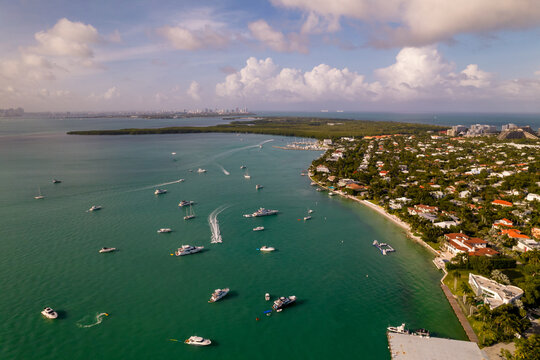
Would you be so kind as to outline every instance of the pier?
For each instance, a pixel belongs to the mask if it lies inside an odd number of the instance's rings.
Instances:
[[[389,244],[385,243],[380,243],[376,240],[374,240],[373,245],[379,249],[383,255],[387,255],[387,253],[396,251]]]
[[[473,342],[431,337],[421,337],[408,334],[391,333],[389,331],[387,335],[390,353],[393,360],[430,360],[434,359],[441,360],[453,360],[457,359],[464,360],[488,360],[487,355]]]

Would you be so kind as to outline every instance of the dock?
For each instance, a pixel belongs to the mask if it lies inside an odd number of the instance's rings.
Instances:
[[[387,334],[390,353],[393,360],[431,360],[435,359],[440,360],[489,360],[486,354],[480,349],[476,343],[472,342],[432,337],[428,338],[406,334],[393,333],[389,332]]]
[[[389,244],[385,243],[380,243],[376,240],[374,240],[373,245],[379,249],[383,255],[387,255],[387,253],[396,251]]]

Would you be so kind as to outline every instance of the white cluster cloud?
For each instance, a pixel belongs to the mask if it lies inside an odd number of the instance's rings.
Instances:
[[[504,29],[523,29],[540,24],[540,7],[537,0],[418,0],[390,0],[384,1],[362,0],[270,0],[274,5],[289,8],[295,8],[327,18],[330,23],[334,22],[341,17],[359,20],[372,25],[374,29],[373,44],[380,46],[420,46],[434,43],[440,41],[450,40],[456,35],[462,33],[482,33]]]
[[[108,89],[104,92],[100,94],[91,93],[89,97],[89,99],[98,100],[104,100],[108,101],[119,96],[120,96],[120,94],[116,86],[112,86],[112,87]]]
[[[54,56],[71,56],[76,57],[89,58],[93,56],[93,52],[90,45],[98,42],[100,38],[97,30],[91,25],[84,24],[80,22],[73,22],[65,18],[61,18],[50,30],[37,32],[34,37],[38,41],[39,45],[30,50],[37,53]]]
[[[216,85],[216,95],[223,97],[240,98],[248,102],[256,102],[262,100],[275,103],[286,102],[303,102],[316,103],[322,101],[331,101],[344,103],[367,102],[390,103],[404,103],[410,101],[434,100],[451,102],[457,100],[465,102],[488,98],[521,100],[520,96],[530,99],[540,95],[540,80],[528,79],[494,82],[492,74],[479,69],[478,65],[472,63],[458,73],[454,72],[455,65],[445,60],[435,47],[430,46],[419,48],[404,48],[397,54],[395,63],[387,67],[375,70],[373,75],[375,80],[367,83],[364,76],[346,68],[338,69],[325,64],[321,64],[308,71],[290,68],[281,68],[269,58],[261,60],[252,57],[248,59],[244,68],[237,72],[226,76],[225,81]]]
[[[226,36],[207,25],[203,26],[205,27],[196,30],[192,30],[182,26],[165,26],[156,30],[158,34],[168,40],[175,49],[182,50],[196,50],[208,48],[222,48],[228,45],[230,39]]]
[[[195,81],[192,81],[186,93],[194,100],[198,101],[201,100],[201,88],[199,83]]]
[[[253,37],[266,45],[273,50],[280,52],[295,52],[306,53],[308,52],[307,41],[307,37],[301,34],[295,33],[294,32],[290,33],[286,36],[281,32],[272,28],[265,20],[260,20],[249,23],[248,27]]]

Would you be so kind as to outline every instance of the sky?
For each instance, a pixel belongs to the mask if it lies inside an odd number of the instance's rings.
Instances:
[[[22,107],[27,111],[162,111],[246,107],[252,110],[317,111],[322,110],[420,112],[540,112],[540,0],[236,0],[207,1],[163,0],[92,0],[0,0],[0,108]]]

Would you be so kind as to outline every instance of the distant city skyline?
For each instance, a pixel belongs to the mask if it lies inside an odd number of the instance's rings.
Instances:
[[[0,108],[24,108],[26,112],[47,111],[156,111],[160,110],[248,108],[252,110],[318,111],[322,110],[419,112],[432,111],[515,112],[540,112],[540,7],[536,0],[457,0],[449,3],[442,0],[336,0],[329,2],[304,0],[224,1],[217,4],[210,1],[110,2],[99,0],[91,2],[56,0],[49,1],[0,1]]]

